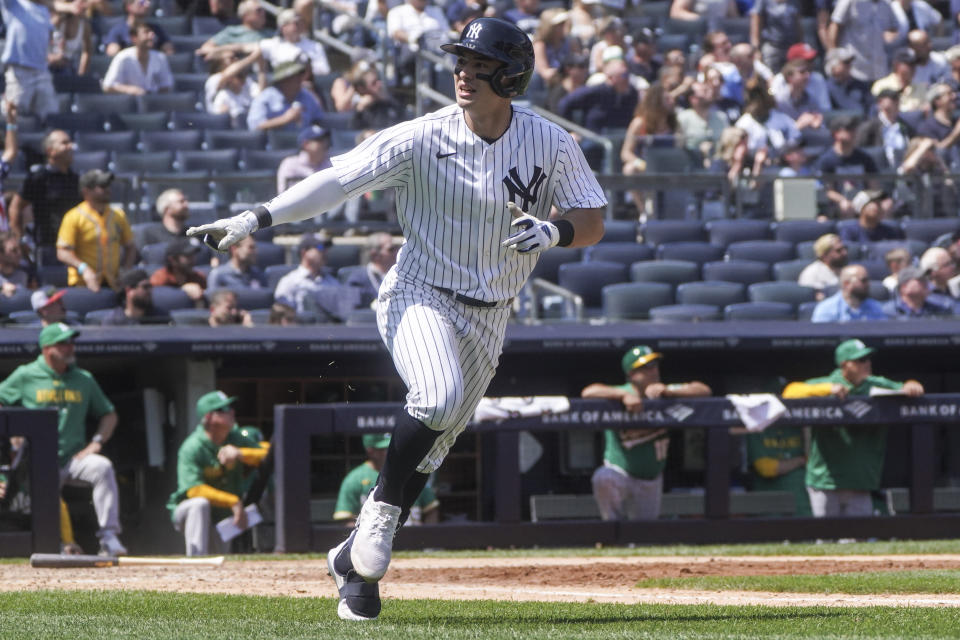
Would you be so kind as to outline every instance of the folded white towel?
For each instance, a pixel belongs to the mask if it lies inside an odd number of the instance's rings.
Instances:
[[[501,420],[506,418],[542,415],[548,413],[561,413],[569,411],[570,405],[568,398],[564,396],[530,396],[526,397],[486,397],[482,398],[475,412],[473,421]]]
[[[786,413],[786,407],[776,395],[764,393],[762,394],[728,394],[726,399],[730,400],[748,431],[762,431]]]

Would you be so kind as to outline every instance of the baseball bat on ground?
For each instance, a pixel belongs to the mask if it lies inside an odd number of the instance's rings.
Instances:
[[[123,556],[74,555],[33,553],[30,557],[30,565],[35,568],[98,568],[120,566],[221,566],[224,561],[224,556],[187,558],[137,557]]]

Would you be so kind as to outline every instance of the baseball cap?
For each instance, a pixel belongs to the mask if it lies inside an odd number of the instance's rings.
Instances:
[[[299,147],[303,147],[303,144],[311,140],[330,138],[330,132],[321,126],[315,124],[303,128],[298,135],[297,142]]]
[[[859,213],[867,204],[885,198],[885,193],[881,190],[877,190],[864,190],[857,193],[854,197],[851,203],[855,211]]]
[[[311,248],[316,248],[321,251],[324,251],[330,244],[329,237],[325,235],[316,234],[304,234],[298,244],[298,253],[301,253]]]
[[[662,354],[653,351],[649,346],[643,345],[637,345],[626,352],[622,359],[622,368],[624,373],[628,373],[651,362],[656,359],[662,358]]]
[[[897,273],[897,281],[898,287],[911,280],[926,280],[925,274],[920,268],[912,266],[906,266]]]
[[[51,324],[43,328],[39,335],[38,343],[41,348],[70,340],[78,336],[81,333],[63,322]]]
[[[810,61],[817,57],[817,51],[807,43],[801,43],[797,43],[788,48],[786,57],[788,61],[800,59]]]
[[[297,75],[301,74],[306,70],[306,66],[298,59],[294,59],[279,63],[275,67],[271,79],[271,84],[282,81]]]
[[[254,441],[261,442],[265,440],[262,432],[258,428],[251,426],[245,426],[240,428],[240,433],[244,436]]]
[[[624,50],[618,45],[612,45],[604,48],[602,55],[602,64],[613,60],[624,59]]]
[[[364,448],[383,449],[388,447],[391,437],[389,433],[384,434],[366,434],[362,436],[362,441]]]
[[[237,398],[228,396],[221,391],[213,391],[205,394],[198,399],[196,406],[198,416],[203,416],[210,412],[230,406]]]
[[[105,187],[111,185],[115,175],[111,172],[98,169],[91,169],[83,174],[79,179],[79,187],[82,189],[91,189],[97,187]]]
[[[892,59],[892,63],[897,63],[916,64],[916,55],[912,48],[906,47],[902,47],[894,52]]]
[[[53,286],[36,290],[31,296],[31,305],[34,311],[38,311],[43,308],[60,300],[65,296],[66,289],[56,290]]]
[[[172,241],[167,244],[164,253],[165,258],[183,255],[194,255],[200,251],[200,247],[199,246],[184,238],[180,238]]]
[[[836,64],[840,62],[850,62],[856,58],[856,53],[852,48],[846,47],[837,47],[827,52],[825,59],[824,67],[828,72]]]
[[[954,90],[946,83],[936,83],[930,87],[927,94],[927,101],[932,102],[944,95]]]
[[[836,347],[835,354],[835,362],[838,367],[845,361],[856,360],[874,353],[876,350],[866,346],[863,342],[858,339],[850,339],[841,343]]]

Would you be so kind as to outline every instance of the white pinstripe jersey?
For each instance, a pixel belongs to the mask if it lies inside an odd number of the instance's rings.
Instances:
[[[511,232],[512,219],[506,205],[510,200],[535,217],[547,219],[552,204],[560,210],[605,207],[606,199],[577,144],[566,131],[525,108],[512,106],[512,118],[506,133],[490,144],[468,129],[461,107],[454,105],[381,131],[346,153],[331,159],[343,189],[352,197],[386,186],[397,188],[397,213],[406,240],[396,261],[399,276],[411,282],[448,288],[473,298],[488,301],[504,300],[517,295],[535,265],[538,256],[521,254],[500,244]]]

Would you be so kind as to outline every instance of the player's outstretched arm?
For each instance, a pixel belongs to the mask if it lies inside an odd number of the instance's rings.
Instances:
[[[347,199],[348,195],[341,186],[333,168],[328,168],[314,174],[280,194],[265,204],[231,217],[218,220],[209,224],[188,228],[187,235],[191,237],[201,237],[205,244],[218,251],[224,251],[258,229],[284,223],[302,220],[325,212],[336,207]]]

